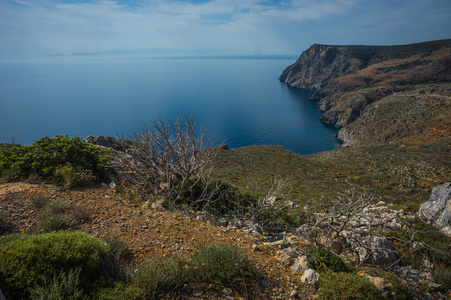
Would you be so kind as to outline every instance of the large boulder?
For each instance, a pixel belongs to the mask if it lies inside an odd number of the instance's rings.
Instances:
[[[446,183],[436,187],[432,189],[431,195],[429,200],[420,206],[419,213],[425,217],[429,222],[438,228],[438,229],[446,234],[451,236],[451,183]]]

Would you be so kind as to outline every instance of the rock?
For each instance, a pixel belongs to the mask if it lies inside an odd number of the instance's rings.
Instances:
[[[296,298],[299,294],[299,292],[297,290],[293,289],[290,293],[290,298]]]
[[[420,206],[419,213],[440,230],[446,234],[451,236],[451,183],[446,183],[436,187],[432,189],[431,195],[429,200]]]
[[[342,231],[342,236],[346,239],[346,243],[352,246],[353,251],[347,251],[343,255],[348,261],[359,263],[365,263],[378,266],[385,268],[390,267],[398,261],[398,256],[388,240],[384,237],[376,236],[366,236],[354,231]]]
[[[300,256],[295,259],[294,264],[290,267],[293,272],[296,273],[301,273],[310,268],[309,267],[307,256]]]
[[[223,290],[223,294],[229,296],[233,294],[233,290],[230,288],[224,288]]]
[[[116,139],[116,138],[108,136],[105,136],[101,135],[103,136],[87,136],[84,140],[85,143],[88,143],[100,146],[109,148],[113,148],[115,149],[119,147],[119,143]]]
[[[391,291],[392,285],[387,279],[379,277],[376,277],[368,276],[370,280],[376,287],[380,292],[387,292]]]
[[[287,249],[285,249],[277,251],[275,256],[278,261],[287,266],[293,263],[292,252]]]
[[[301,280],[304,284],[305,283],[315,286],[317,285],[320,277],[320,274],[315,271],[316,270],[311,269],[307,269],[303,274],[301,278]]]
[[[229,224],[229,220],[225,218],[219,218],[218,221],[220,226],[225,227]]]

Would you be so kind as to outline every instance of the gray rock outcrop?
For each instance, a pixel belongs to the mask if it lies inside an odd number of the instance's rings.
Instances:
[[[92,144],[99,146],[117,149],[115,148],[119,147],[119,143],[116,139],[116,138],[109,136],[105,136],[101,135],[103,136],[87,136],[84,140],[84,142]]]
[[[424,203],[420,206],[419,213],[423,216],[432,224],[438,228],[438,229],[446,234],[451,236],[451,183],[446,183],[436,187],[432,189],[431,195],[429,200]]]

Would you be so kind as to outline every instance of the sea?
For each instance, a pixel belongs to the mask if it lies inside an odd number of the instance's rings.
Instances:
[[[334,135],[338,129],[320,122],[321,113],[317,110],[317,102],[309,100],[312,94],[308,91],[290,88],[277,79],[284,69],[295,61],[296,57],[277,56],[257,57],[175,57],[169,58],[86,56],[57,56],[29,59],[0,59],[0,143],[13,142],[28,145],[44,136],[66,135],[71,137],[78,136],[83,138],[89,135],[129,136],[158,118],[173,120],[186,114],[193,115],[198,128],[202,127],[216,144],[227,144],[229,148],[257,145],[281,145],[297,154],[308,154],[335,149],[338,145]]]

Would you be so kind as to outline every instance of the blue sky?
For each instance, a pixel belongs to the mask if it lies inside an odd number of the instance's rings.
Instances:
[[[120,50],[172,49],[170,53],[198,55],[251,55],[255,54],[272,55],[299,54],[313,43],[386,45],[411,43],[441,39],[451,38],[451,0],[241,0],[101,0],[97,1],[79,0],[0,0],[0,57],[27,56]]]

